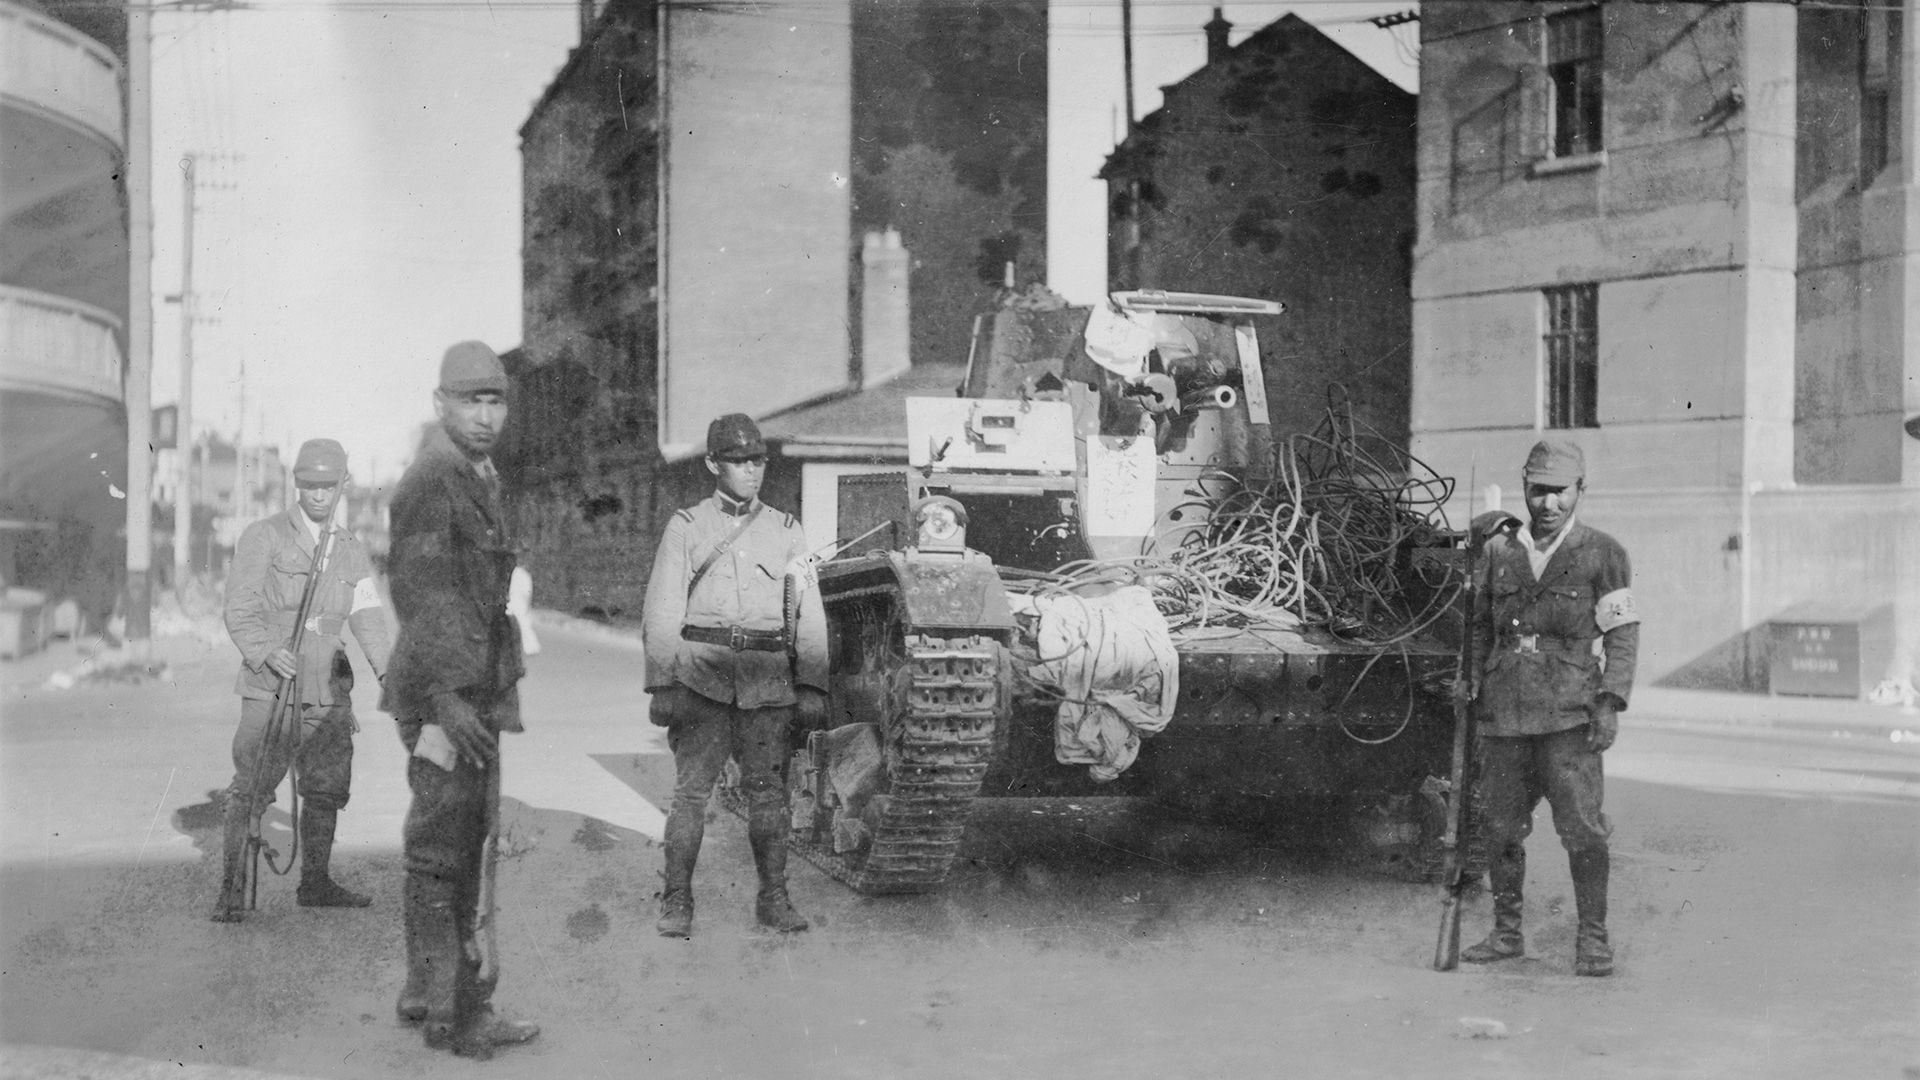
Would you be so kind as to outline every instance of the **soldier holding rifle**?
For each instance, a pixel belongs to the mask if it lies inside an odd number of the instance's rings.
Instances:
[[[224,609],[225,624],[243,659],[235,690],[242,696],[242,716],[232,744],[236,775],[225,800],[223,878],[213,920],[238,923],[251,901],[250,879],[256,871],[257,823],[290,765],[295,770],[301,876],[295,900],[305,907],[367,907],[372,899],[335,882],[328,872],[337,818],[349,799],[353,735],[358,729],[350,698],[354,675],[343,645],[342,630],[350,629],[377,677],[384,671],[390,644],[389,625],[365,546],[331,521],[348,482],[346,452],[334,439],[313,439],[300,446],[293,471],[298,500],[287,511],[253,523],[242,533],[228,578]],[[308,606],[304,626],[297,626],[303,602]]]
[[[1585,485],[1584,456],[1576,443],[1545,439],[1534,446],[1522,470],[1529,521],[1510,534],[1500,533],[1486,542],[1484,579],[1486,620],[1474,626],[1482,791],[1468,798],[1484,816],[1495,923],[1488,938],[1459,954],[1468,963],[1489,963],[1523,956],[1522,889],[1533,810],[1544,796],[1569,859],[1577,912],[1574,972],[1586,976],[1611,975],[1614,963],[1606,926],[1611,824],[1603,811],[1602,755],[1617,738],[1619,712],[1627,707],[1636,666],[1639,624],[1627,554],[1614,537],[1576,521],[1575,512]]]
[[[498,972],[492,937],[491,872],[498,838],[500,733],[522,731],[516,686],[524,671],[520,631],[507,609],[516,556],[490,451],[502,433],[508,410],[506,372],[497,354],[480,341],[456,343],[444,356],[434,403],[440,429],[405,473],[390,503],[390,587],[401,627],[380,707],[395,716],[406,749],[412,800],[403,829],[405,879],[403,920],[408,971],[395,1011],[404,1022],[422,1022],[427,1046],[474,1058],[489,1058],[496,1047],[532,1040],[539,1027],[497,1016],[490,1003]]]

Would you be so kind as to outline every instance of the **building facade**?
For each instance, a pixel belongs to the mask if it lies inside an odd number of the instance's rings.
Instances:
[[[970,315],[990,305],[1002,260],[1044,273],[1045,0],[969,5],[904,5],[863,0],[781,0],[754,6],[687,7],[643,0],[582,4],[582,39],[523,125],[524,341],[507,362],[517,385],[512,438],[501,459],[515,493],[537,595],[555,608],[637,612],[655,541],[670,513],[711,490],[698,458],[709,419],[730,411],[766,417],[901,376],[922,344],[953,333],[945,348],[964,357]],[[784,465],[769,477],[769,492],[786,491]]]
[[[1764,686],[1767,621],[1810,601],[1863,614],[1894,601],[1897,644],[1879,677],[1913,678],[1920,637],[1920,443],[1903,436],[1900,422],[1920,409],[1920,209],[1915,196],[1917,33],[1912,4],[1634,4],[1458,2],[1422,11],[1419,240],[1415,255],[1412,450],[1447,474],[1505,486],[1508,509],[1520,508],[1518,462],[1543,433],[1571,437],[1587,451],[1591,489],[1581,516],[1621,537],[1633,554],[1645,622],[1643,676],[1679,684]]]
[[[1115,290],[1149,288],[1237,295],[1282,301],[1288,311],[1258,328],[1275,434],[1313,430],[1334,398],[1350,402],[1352,414],[1396,445],[1404,445],[1408,420],[1410,254],[1415,220],[1415,99],[1299,17],[1289,14],[1229,47],[1229,25],[1218,10],[1207,28],[1208,64],[1162,91],[1164,106],[1140,120],[1100,173],[1109,188],[1109,286]]]
[[[124,567],[123,540],[126,445],[124,405],[129,235],[123,172],[126,148],[122,77],[127,23],[121,9],[93,4],[0,2],[0,476],[0,582],[75,600],[94,623],[112,608]]]

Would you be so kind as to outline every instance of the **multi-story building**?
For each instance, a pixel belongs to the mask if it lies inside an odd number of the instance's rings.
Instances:
[[[1408,409],[1410,255],[1415,219],[1415,99],[1301,18],[1288,14],[1229,47],[1230,25],[1217,7],[1207,26],[1207,64],[1163,91],[1163,106],[1140,120],[1100,173],[1109,188],[1109,284],[1114,289],[1152,288],[1240,295],[1283,301],[1288,311],[1259,328],[1270,407],[1277,434],[1313,430],[1333,399],[1351,404],[1352,414],[1398,446],[1406,440]]]
[[[1893,601],[1896,645],[1866,679],[1914,677],[1920,647],[1920,443],[1902,436],[1902,419],[1920,410],[1920,112],[1915,95],[1920,21],[1909,2],[1808,5],[1458,2],[1422,11],[1419,238],[1414,271],[1413,451],[1445,472],[1504,485],[1507,509],[1520,509],[1518,463],[1543,433],[1569,437],[1585,448],[1591,480],[1580,515],[1619,536],[1632,553],[1645,621],[1642,676],[1677,683],[1761,685],[1767,622],[1798,604],[1823,602],[1827,618],[1850,619]]]
[[[126,445],[123,388],[128,297],[128,225],[122,171],[126,151],[121,72],[126,39],[125,11],[109,4],[0,1],[0,585],[24,586],[77,601],[96,621],[112,608],[125,551],[116,531],[124,515]]]
[[[1030,274],[1044,273],[1045,0],[975,5],[902,5],[861,0],[781,0],[754,6],[687,7],[646,0],[582,3],[582,39],[523,125],[524,339],[509,365],[517,383],[514,444],[502,464],[515,489],[537,592],[555,606],[636,611],[654,544],[667,515],[711,486],[696,458],[710,418],[734,410],[761,418],[904,374],[917,347],[952,333],[947,352],[964,356],[968,316],[990,304],[1005,261]],[[874,316],[887,305],[906,305],[904,318]]]

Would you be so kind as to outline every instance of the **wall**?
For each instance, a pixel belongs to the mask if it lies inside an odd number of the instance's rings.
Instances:
[[[851,128],[849,1],[772,0],[748,14],[732,9],[668,8],[664,229],[665,364],[658,411],[661,444],[670,453],[703,445],[706,426],[714,416],[736,410],[759,416],[845,387],[848,381]],[[752,373],[752,378],[725,378],[725,372]]]

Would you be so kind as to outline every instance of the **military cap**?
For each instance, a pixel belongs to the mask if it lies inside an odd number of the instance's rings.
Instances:
[[[323,483],[336,483],[342,480],[347,472],[347,455],[341,444],[333,439],[310,439],[299,447],[292,473],[296,481]]]
[[[452,345],[444,355],[441,366],[439,388],[448,394],[466,394],[489,391],[505,394],[508,390],[508,380],[505,368],[499,357],[488,345],[476,340],[469,340]]]
[[[1523,478],[1526,483],[1536,483],[1550,486],[1571,487],[1585,477],[1584,455],[1578,444],[1562,439],[1546,439],[1534,444],[1523,469]]]
[[[718,459],[743,458],[766,455],[767,448],[760,431],[754,421],[744,413],[733,413],[718,417],[710,423],[706,442],[708,455]]]

